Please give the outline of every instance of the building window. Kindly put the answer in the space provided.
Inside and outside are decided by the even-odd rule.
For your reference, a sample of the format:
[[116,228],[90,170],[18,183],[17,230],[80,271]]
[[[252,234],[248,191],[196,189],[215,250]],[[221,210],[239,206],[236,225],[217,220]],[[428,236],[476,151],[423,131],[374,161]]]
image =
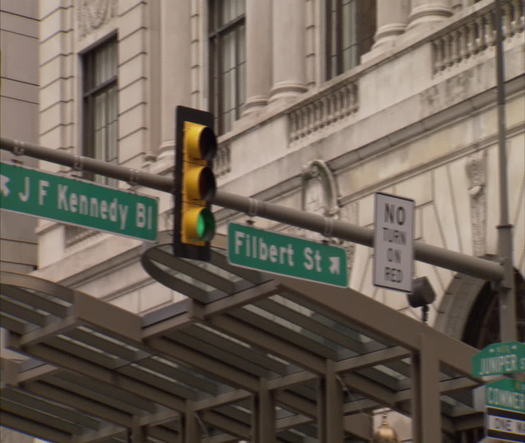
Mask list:
[[[83,116],[84,120],[83,133],[83,155],[91,157],[111,163],[117,163],[118,157],[118,85],[117,68],[118,64],[117,41],[115,36],[86,53],[82,58],[83,70]],[[86,172],[85,177],[97,181],[95,182],[114,185],[116,180]]]
[[326,74],[328,79],[340,74],[358,65],[363,54],[369,51],[373,43],[374,35],[376,31],[376,0],[326,0]]
[[210,109],[216,120],[216,130],[221,134],[230,130],[234,121],[240,117],[241,108],[245,100],[246,66],[245,39],[245,0],[209,0],[209,37],[210,59]]

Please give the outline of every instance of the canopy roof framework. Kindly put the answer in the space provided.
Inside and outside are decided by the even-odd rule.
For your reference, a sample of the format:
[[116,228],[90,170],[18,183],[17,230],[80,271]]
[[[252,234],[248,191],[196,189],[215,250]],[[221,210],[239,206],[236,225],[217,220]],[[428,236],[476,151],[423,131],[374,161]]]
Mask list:
[[2,359],[1,424],[47,440],[59,442],[112,442],[135,441],[192,443],[202,441],[211,443],[247,440],[254,442],[320,442],[367,441],[371,435],[370,411],[386,406],[412,417],[414,441],[441,442],[443,432],[450,433],[482,423],[482,413],[473,409],[472,390],[479,383],[470,377],[470,358],[478,351],[355,291],[278,277],[229,265],[221,247],[225,239],[219,236],[209,264],[172,257],[170,244],[160,244],[143,253],[142,262],[147,272],[159,282],[187,296],[185,300],[141,317],[85,294],[35,277],[4,272],[1,276],[1,325],[7,329],[9,347],[31,358],[20,363]]

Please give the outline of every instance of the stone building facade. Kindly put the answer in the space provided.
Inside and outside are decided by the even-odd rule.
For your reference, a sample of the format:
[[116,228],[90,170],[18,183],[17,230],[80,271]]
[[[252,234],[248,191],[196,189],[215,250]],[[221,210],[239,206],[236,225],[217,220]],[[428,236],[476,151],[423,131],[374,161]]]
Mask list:
[[[47,0],[40,3],[40,145],[79,155],[87,154],[137,170],[170,176],[174,159],[174,107],[182,105],[214,111],[220,143],[216,167],[219,189],[333,217],[366,227],[373,227],[373,193],[380,191],[414,199],[416,239],[465,254],[496,259],[499,216],[496,91],[493,0],[376,0],[339,2],[334,0],[235,0],[208,2],[204,0]],[[37,229],[39,248],[36,275],[78,289],[136,313],[147,313],[180,299],[180,295],[152,280],[140,266],[140,241],[40,220]],[[502,1],[505,40],[506,112],[510,215],[514,230],[514,266],[517,274],[519,310],[523,316],[525,263],[525,53],[523,1],[517,0]],[[437,296],[429,311],[429,324],[459,339],[478,327],[469,341],[476,347],[491,339],[494,295],[485,282],[417,261],[414,276],[427,276]],[[421,314],[409,305],[404,294],[372,286],[372,248],[345,243],[350,260],[350,287],[418,319]],[[172,196],[136,186],[131,180],[118,186],[160,198],[160,230],[171,229]],[[216,206],[215,212],[221,233],[229,221],[245,221],[247,216]],[[310,237],[314,235],[255,217],[256,226]],[[72,176],[83,173],[44,163],[44,168]]]
[[[3,0],[0,4],[0,43],[1,47],[0,58],[0,133],[2,137],[8,137],[32,143],[38,143],[38,95],[39,91],[38,74],[38,53],[39,45],[38,4],[32,0]],[[36,220],[31,217],[2,211],[0,215],[0,270],[22,273],[31,272],[36,268],[37,256]],[[32,441],[31,438],[0,427],[0,440],[7,443],[12,441],[21,442]],[[0,328],[0,353],[2,358],[18,360],[22,357],[4,348],[4,330]],[[14,157],[0,150],[0,161],[11,161]],[[36,167],[36,161],[26,158],[23,162],[28,166]],[[24,53],[25,57],[19,55]]]

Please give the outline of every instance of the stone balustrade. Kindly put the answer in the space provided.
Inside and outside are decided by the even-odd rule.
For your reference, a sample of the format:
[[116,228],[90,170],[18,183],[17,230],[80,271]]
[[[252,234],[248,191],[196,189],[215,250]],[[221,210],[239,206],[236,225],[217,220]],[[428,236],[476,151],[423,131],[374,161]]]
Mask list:
[[290,143],[304,137],[322,128],[330,125],[354,113],[358,110],[358,91],[357,84],[353,79],[336,85],[319,94],[302,101],[296,106],[289,111],[288,116],[290,131]]
[[[481,53],[495,45],[496,33],[494,19],[494,3],[462,21],[455,23],[439,36],[432,40],[433,60],[433,67],[434,73],[438,73],[469,58]],[[507,0],[502,3],[503,38],[509,38],[519,33],[523,33],[525,28],[524,8],[522,0]]]

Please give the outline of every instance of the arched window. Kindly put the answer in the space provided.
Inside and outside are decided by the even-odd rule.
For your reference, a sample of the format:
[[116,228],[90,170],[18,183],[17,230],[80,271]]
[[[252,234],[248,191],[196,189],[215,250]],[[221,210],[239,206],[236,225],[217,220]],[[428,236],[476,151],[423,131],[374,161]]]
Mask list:
[[[499,300],[497,292],[493,289],[491,283],[487,282],[478,295],[471,309],[465,325],[462,340],[467,343],[480,349],[490,344],[500,342]],[[525,341],[525,280],[517,273],[515,273],[516,303],[518,326],[518,341]]]

